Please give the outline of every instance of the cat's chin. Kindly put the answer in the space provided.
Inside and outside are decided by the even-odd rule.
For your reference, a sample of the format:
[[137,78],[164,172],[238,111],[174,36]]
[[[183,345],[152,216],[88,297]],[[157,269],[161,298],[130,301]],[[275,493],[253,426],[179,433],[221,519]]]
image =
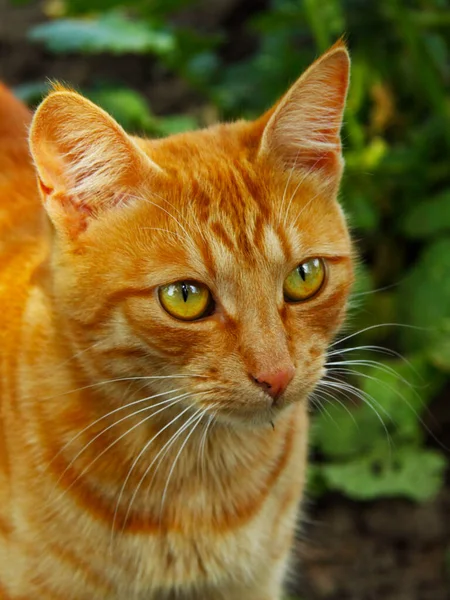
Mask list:
[[285,403],[282,405],[269,408],[244,408],[240,407],[232,410],[218,410],[215,415],[215,419],[222,424],[229,426],[243,428],[256,428],[267,427],[272,429],[276,427],[277,420],[288,413],[299,403]]

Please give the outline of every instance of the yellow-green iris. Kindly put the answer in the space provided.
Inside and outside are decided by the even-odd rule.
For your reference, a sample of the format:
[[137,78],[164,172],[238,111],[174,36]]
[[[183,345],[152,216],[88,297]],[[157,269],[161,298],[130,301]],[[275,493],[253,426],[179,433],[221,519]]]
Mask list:
[[325,266],[323,260],[319,258],[313,258],[302,263],[292,270],[285,280],[283,288],[285,299],[292,302],[298,302],[306,300],[310,298],[318,292],[322,285],[325,278]]
[[192,321],[200,318],[204,316],[209,312],[212,301],[211,293],[207,287],[197,282],[189,281],[180,281],[165,285],[160,287],[158,291],[160,301],[163,307],[169,314],[178,319],[188,321]]

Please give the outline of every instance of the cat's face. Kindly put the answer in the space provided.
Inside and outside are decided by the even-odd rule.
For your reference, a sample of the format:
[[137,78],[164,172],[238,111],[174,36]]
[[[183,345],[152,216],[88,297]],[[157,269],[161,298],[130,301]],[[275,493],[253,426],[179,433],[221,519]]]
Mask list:
[[306,398],[322,375],[326,348],[343,320],[352,277],[352,252],[347,228],[336,198],[342,168],[339,135],[348,77],[348,56],[343,46],[336,46],[310,69],[277,105],[256,123],[239,122],[157,141],[131,139],[101,111],[72,92],[58,91],[48,98],[37,112],[31,134],[31,144],[48,213],[55,226],[54,287],[68,332],[77,350],[83,350],[83,366],[98,379],[156,376],[147,383],[153,391],[186,394],[183,402],[217,411],[222,418],[247,422],[270,422],[284,406]]

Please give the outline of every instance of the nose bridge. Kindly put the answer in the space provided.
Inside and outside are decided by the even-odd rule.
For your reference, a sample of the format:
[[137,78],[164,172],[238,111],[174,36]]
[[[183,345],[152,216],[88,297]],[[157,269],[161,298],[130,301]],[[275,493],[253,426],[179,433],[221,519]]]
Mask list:
[[259,306],[247,313],[242,331],[241,347],[243,348],[243,355],[247,370],[257,378],[259,374],[287,369],[291,369],[293,365],[292,359],[290,355],[286,331],[281,317],[275,304],[264,307]]

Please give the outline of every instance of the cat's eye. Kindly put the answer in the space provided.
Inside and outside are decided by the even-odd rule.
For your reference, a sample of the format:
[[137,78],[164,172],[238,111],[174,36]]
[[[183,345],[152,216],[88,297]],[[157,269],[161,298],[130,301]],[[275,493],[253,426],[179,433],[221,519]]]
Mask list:
[[313,258],[300,264],[290,272],[284,282],[283,289],[285,299],[290,302],[300,302],[309,299],[319,291],[323,284],[325,277],[325,268],[324,261],[320,258]]
[[203,284],[193,281],[179,281],[167,285],[161,286],[158,291],[160,302],[164,309],[172,316],[178,319],[186,321],[194,321],[210,314],[213,304],[212,296],[208,288]]

